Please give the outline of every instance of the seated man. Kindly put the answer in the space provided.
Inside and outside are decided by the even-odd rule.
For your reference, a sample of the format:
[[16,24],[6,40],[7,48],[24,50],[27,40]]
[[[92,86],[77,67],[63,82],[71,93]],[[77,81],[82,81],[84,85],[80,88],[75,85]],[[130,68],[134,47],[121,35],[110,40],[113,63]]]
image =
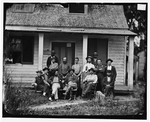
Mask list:
[[50,97],[50,93],[51,83],[48,78],[49,76],[48,77],[49,73],[48,75],[49,70],[46,66],[43,70],[44,72],[43,77],[44,85],[43,96],[46,96],[46,93],[48,97]]
[[35,80],[33,84],[31,85],[34,86],[36,92],[40,91],[41,92],[42,91],[43,93],[44,86],[44,82],[42,78],[42,71],[38,70],[40,71],[36,71],[37,75],[35,78]]
[[89,68],[89,73],[91,73],[87,75],[83,81],[83,87],[82,96],[84,99],[87,95],[87,94],[91,92],[92,88],[96,86],[97,80],[98,79],[96,74],[94,74],[94,70],[92,67],[90,70]]
[[54,76],[53,76],[50,78],[52,86],[52,93],[50,98],[49,96],[49,100],[52,101],[52,99],[57,100],[58,100],[58,90],[60,87],[60,78],[58,74],[58,70],[56,70]]
[[112,94],[113,96],[114,92],[113,94],[114,90],[113,91],[114,87],[114,82],[111,76],[112,75],[107,74],[107,76],[103,78],[103,79],[102,83],[103,81],[104,93],[106,97],[111,95]]
[[74,74],[74,70],[72,69],[70,69],[69,72],[66,77],[65,83],[67,83],[67,86],[65,94],[64,92],[65,97],[65,99],[68,94],[70,91],[70,99],[68,100],[72,100],[73,98],[72,93],[73,89],[77,89],[77,87],[78,77]]
[[110,95],[111,92],[114,98],[114,86],[117,74],[116,69],[113,65],[112,67],[112,64],[113,60],[112,59],[108,59],[106,60],[107,66],[106,68],[105,66],[104,74],[105,78],[104,78],[102,83],[104,84],[105,94],[106,96]]

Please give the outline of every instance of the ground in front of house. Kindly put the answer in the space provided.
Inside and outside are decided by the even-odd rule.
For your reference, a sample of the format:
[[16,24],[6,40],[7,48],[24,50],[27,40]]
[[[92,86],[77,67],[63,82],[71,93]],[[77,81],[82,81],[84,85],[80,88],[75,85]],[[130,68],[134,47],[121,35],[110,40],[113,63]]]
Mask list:
[[[23,115],[36,116],[43,116],[69,116],[84,115],[82,116],[92,115],[97,116],[97,115],[101,116],[114,115],[120,116],[129,115],[136,115],[140,113],[142,115],[144,101],[142,95],[144,92],[144,86],[141,86],[137,83],[134,88],[134,90],[133,94],[127,95],[119,95],[114,98],[114,100],[106,99],[105,100],[105,104],[103,105],[102,106],[101,102],[97,102],[93,100],[84,100],[79,98],[76,100],[70,101],[66,100],[62,100],[54,101],[52,102],[48,101],[48,98],[41,96],[43,95],[39,93],[35,93],[33,90],[29,89],[25,89],[21,88],[20,91],[17,92],[20,93],[20,97],[18,97],[22,99],[22,102],[20,102],[16,101],[20,104],[15,108],[15,114],[18,115],[25,116]],[[7,104],[6,108],[9,109],[8,106],[10,104]],[[20,89],[18,88],[17,88],[18,90]]]

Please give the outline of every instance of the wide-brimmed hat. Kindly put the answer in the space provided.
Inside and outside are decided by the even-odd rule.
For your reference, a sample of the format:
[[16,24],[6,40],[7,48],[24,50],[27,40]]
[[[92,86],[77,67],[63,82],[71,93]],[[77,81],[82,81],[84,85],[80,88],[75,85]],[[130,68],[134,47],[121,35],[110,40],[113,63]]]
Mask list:
[[95,69],[93,68],[91,68],[87,71],[91,71],[95,72]]
[[41,70],[37,70],[39,71],[36,71],[36,73],[41,73],[42,75],[42,71]]
[[89,58],[93,59],[92,58],[92,56],[88,56],[87,55],[86,60]]
[[48,70],[49,72],[49,68],[45,67],[44,69],[43,67],[43,71]]
[[112,59],[108,59],[107,58],[106,63],[109,61],[113,62],[113,60]]
[[51,51],[52,54],[56,54],[54,50]]

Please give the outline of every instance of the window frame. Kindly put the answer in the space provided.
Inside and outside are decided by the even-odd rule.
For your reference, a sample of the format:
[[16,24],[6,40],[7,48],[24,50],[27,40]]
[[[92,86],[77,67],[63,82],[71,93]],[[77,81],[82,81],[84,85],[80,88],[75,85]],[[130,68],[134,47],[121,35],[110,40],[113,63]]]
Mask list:
[[[69,9],[68,7],[69,14],[77,14],[82,15],[86,13],[85,10],[85,6],[82,2],[83,8],[83,12],[70,12],[71,6],[73,4],[69,4]],[[74,4],[75,6],[75,3]],[[76,3],[76,5],[77,5],[77,4]]]
[[[34,63],[34,36],[30,36],[26,35],[27,36],[21,36],[11,35],[10,38],[10,53],[13,54],[13,52],[21,52],[21,62],[19,64],[25,64],[29,65],[29,64],[33,65]],[[27,62],[23,61],[23,41],[27,41],[22,39],[25,37],[31,38],[30,37],[33,39],[32,42],[33,43],[32,46],[32,62]],[[11,42],[13,38],[17,39],[21,39],[21,47],[22,45],[21,51],[17,51],[12,49],[11,46]],[[13,64],[17,64],[19,63],[11,63]],[[31,41],[31,40],[30,39],[30,41]]]

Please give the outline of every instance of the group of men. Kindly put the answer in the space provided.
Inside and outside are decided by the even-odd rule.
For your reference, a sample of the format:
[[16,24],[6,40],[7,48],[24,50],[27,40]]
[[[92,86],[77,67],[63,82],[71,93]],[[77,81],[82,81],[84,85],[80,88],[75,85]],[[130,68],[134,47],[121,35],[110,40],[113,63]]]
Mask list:
[[[54,49],[53,51],[52,49],[51,54],[47,60],[47,67],[43,68],[43,74],[42,71],[37,71],[37,77],[35,77],[35,81],[34,85],[37,91],[38,90],[42,90],[43,93],[43,97],[47,95],[50,101],[54,100],[58,100],[58,91],[60,88],[64,91],[66,91],[62,94],[64,95],[66,99],[68,95],[70,100],[74,99],[73,98],[73,90],[77,91],[77,95],[83,97],[81,98],[86,98],[93,88],[97,88],[94,90],[100,91],[106,95],[106,96],[111,93],[113,94],[114,92],[114,86],[115,80],[117,75],[115,67],[110,64],[114,61],[110,59],[107,59],[106,64],[107,62],[107,66],[103,66],[101,59],[98,59],[98,55],[97,52],[94,52],[93,56],[87,56],[86,61],[87,59],[87,63],[82,67],[79,63],[79,58],[77,57],[76,56],[74,65],[70,66],[67,62],[67,58],[63,56],[62,63],[59,64],[59,62],[58,58],[55,54],[55,53]],[[51,88],[52,92],[49,92]]]

